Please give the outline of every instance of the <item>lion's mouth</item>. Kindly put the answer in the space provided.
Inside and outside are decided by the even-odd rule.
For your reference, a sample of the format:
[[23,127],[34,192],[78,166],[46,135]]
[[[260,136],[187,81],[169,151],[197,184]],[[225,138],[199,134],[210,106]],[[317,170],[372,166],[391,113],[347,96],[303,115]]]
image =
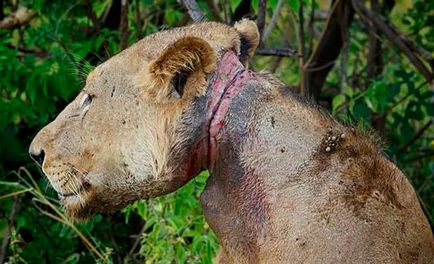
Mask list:
[[80,197],[81,194],[89,190],[91,186],[88,182],[83,182],[78,188],[72,192],[65,192],[57,191],[58,196],[61,201],[63,201],[67,198],[78,197]]

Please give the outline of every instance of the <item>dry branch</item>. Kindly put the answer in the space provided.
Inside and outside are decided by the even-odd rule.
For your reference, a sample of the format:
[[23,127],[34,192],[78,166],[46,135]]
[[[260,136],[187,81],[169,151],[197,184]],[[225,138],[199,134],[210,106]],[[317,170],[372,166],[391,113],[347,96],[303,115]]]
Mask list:
[[[362,21],[369,27],[375,27],[380,31],[398,48],[402,51],[409,60],[415,67],[424,77],[430,84],[434,77],[434,73],[428,68],[427,68],[422,60],[425,57],[414,47],[418,46],[401,34],[380,15],[373,12],[369,10],[365,7],[361,1],[356,0],[352,0],[353,5],[355,10],[360,16]],[[410,45],[407,43],[412,43]],[[372,23],[372,26],[369,24]]]
[[404,151],[421,137],[428,128],[434,123],[433,119],[431,119],[417,132],[416,133],[410,141],[402,145],[399,150],[402,151]]
[[204,20],[205,18],[205,16],[201,9],[199,7],[196,1],[192,0],[181,0],[182,3],[186,8],[187,9],[190,16],[194,22],[199,22]]
[[0,21],[0,29],[14,29],[24,25],[28,24],[31,20],[36,14],[36,12],[32,10],[28,9],[24,7],[19,7],[18,10],[12,13],[11,14]]
[[328,74],[333,67],[338,56],[339,56],[343,43],[343,30],[348,27],[351,22],[354,15],[354,11],[350,1],[342,0],[336,0],[332,7],[331,13],[326,23],[325,28],[322,33],[317,46],[303,67],[301,89],[301,94],[315,99],[319,98],[323,84]]
[[[298,11],[299,23],[298,23],[299,28],[298,33],[299,49],[302,54],[306,54],[305,51],[305,34],[304,23],[305,25],[304,18],[304,8],[303,4],[301,0],[299,0],[299,7]],[[305,58],[301,58],[299,62],[301,67],[304,63],[305,62]]]
[[90,0],[85,0],[84,3],[85,7],[86,5],[86,10],[88,19],[92,22],[94,29],[94,31],[96,34],[100,34],[100,24],[97,17],[92,8],[92,4]]
[[218,6],[216,4],[214,0],[206,0],[206,2],[209,8],[211,13],[216,21],[218,22],[222,22],[223,20],[223,19],[220,15],[220,11]]
[[[255,54],[258,55],[266,56],[287,57],[295,57],[297,58],[303,55],[294,50],[289,48],[260,48],[256,50]],[[182,2],[187,9],[190,16],[195,15],[196,19],[192,18],[195,22],[199,22],[203,20],[204,16],[202,11],[199,8],[196,1],[192,0],[183,0]],[[261,1],[264,5],[263,7],[265,8],[266,1]],[[195,20],[199,17],[201,18],[201,19],[197,21]],[[260,6],[262,5],[260,0]],[[259,17],[258,20],[260,20]]]
[[298,58],[302,56],[302,54],[301,54],[295,50],[288,48],[258,48],[255,53],[256,55],[267,56],[287,57],[293,57]]
[[310,16],[308,30],[309,28],[309,44],[307,49],[306,56],[310,56],[311,53],[313,48],[314,32],[315,13],[315,0],[312,0],[311,5],[311,11]]
[[262,47],[263,45],[263,33],[265,25],[266,11],[266,0],[259,0],[258,3],[258,9],[257,24],[258,30],[260,34],[260,38],[259,47]]
[[9,244],[11,234],[14,228],[14,223],[16,215],[18,205],[19,201],[19,197],[17,195],[14,199],[14,200],[9,218],[7,223],[7,227],[3,235],[3,239],[2,244],[0,250],[0,263],[5,263],[6,258],[7,248]]
[[277,22],[277,20],[284,3],[284,0],[279,0],[277,4],[276,8],[273,13],[271,20],[264,32],[263,34],[262,41],[265,43],[275,26]]
[[137,27],[136,34],[136,38],[137,40],[141,39],[142,35],[143,26],[144,24],[144,20],[141,13],[140,7],[139,0],[135,0],[135,4],[136,10],[135,8],[135,13],[136,29]]
[[129,34],[128,21],[128,0],[121,0],[121,4],[120,21],[120,27],[119,25],[120,33],[120,45],[122,49],[124,49],[128,47],[128,38]]

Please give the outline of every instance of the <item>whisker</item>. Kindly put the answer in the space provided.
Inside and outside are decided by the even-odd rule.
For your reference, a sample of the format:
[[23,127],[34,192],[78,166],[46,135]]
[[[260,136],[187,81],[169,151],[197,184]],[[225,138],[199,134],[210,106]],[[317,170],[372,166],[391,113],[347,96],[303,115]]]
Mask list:
[[69,180],[69,184],[71,188],[71,192],[75,194],[76,195],[78,195],[78,189],[76,183],[76,178],[75,174],[71,173],[73,172],[68,171],[66,172],[70,175],[71,179]]

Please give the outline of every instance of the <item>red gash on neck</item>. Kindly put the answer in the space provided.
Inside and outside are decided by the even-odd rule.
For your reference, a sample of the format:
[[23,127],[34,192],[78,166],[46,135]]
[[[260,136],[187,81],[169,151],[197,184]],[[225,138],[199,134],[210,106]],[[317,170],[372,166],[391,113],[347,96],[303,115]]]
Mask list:
[[217,149],[217,143],[216,136],[224,124],[224,120],[234,97],[236,97],[243,88],[247,82],[255,76],[255,73],[249,70],[246,70],[233,51],[227,51],[223,56],[219,63],[213,79],[211,83],[211,92],[208,103],[208,110],[207,119],[209,123],[208,160],[208,168],[212,170],[215,161]]
[[[216,136],[223,127],[226,115],[233,100],[244,87],[248,81],[255,77],[255,73],[245,68],[234,51],[230,50],[224,53],[219,62],[210,84],[206,118],[209,127],[205,128],[203,137],[198,143],[191,154],[190,163],[186,176],[190,179],[197,173],[201,166],[205,166],[211,171],[215,162],[218,144]],[[206,159],[206,162],[200,162]]]

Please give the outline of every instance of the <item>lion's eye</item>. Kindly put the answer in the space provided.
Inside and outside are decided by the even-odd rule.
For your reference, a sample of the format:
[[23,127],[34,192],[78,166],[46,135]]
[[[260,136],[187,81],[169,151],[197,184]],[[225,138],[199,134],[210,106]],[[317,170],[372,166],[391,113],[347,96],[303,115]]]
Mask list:
[[84,95],[81,101],[81,113],[82,115],[86,113],[90,106],[92,101],[92,96],[88,94],[84,94]]

